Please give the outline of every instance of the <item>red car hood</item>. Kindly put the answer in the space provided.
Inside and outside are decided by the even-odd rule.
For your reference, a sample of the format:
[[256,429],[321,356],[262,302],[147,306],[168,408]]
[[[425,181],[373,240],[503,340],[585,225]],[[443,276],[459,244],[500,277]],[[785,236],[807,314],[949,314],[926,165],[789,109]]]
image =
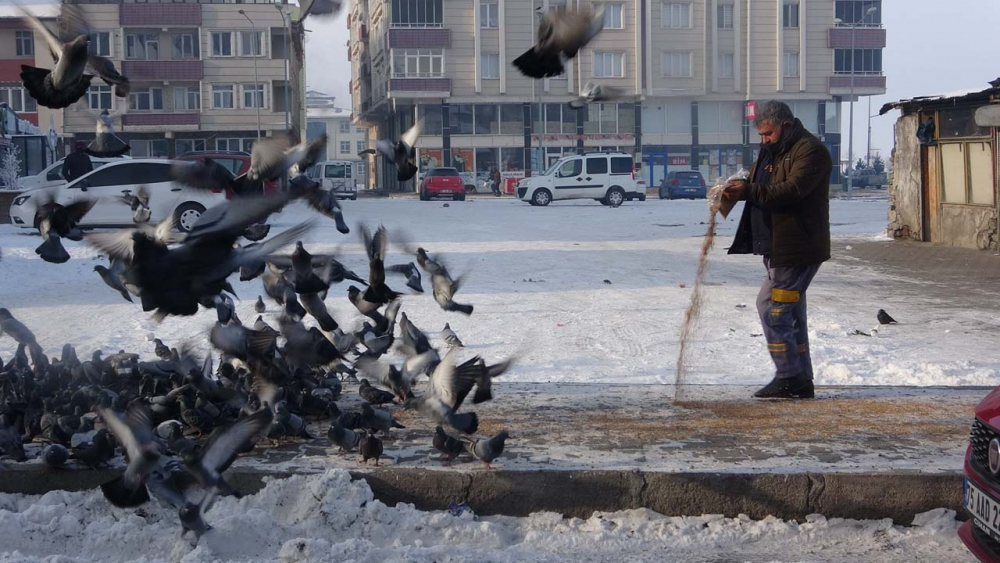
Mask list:
[[1000,430],[1000,387],[993,389],[975,408],[975,416],[992,428]]

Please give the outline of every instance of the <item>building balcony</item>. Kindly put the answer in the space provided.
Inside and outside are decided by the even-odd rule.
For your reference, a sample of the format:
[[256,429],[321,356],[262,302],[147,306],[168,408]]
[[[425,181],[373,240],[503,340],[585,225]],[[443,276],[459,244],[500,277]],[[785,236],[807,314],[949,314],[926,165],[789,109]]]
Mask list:
[[395,98],[434,98],[451,96],[451,82],[450,78],[390,78],[388,86],[388,94]]
[[121,118],[125,131],[155,131],[167,128],[174,130],[197,130],[201,122],[201,117],[199,113],[166,113],[157,112],[153,113],[127,113]]
[[829,77],[829,93],[835,95],[850,95],[852,91],[855,96],[859,96],[880,95],[886,93],[886,78],[884,75],[858,74],[853,75],[853,90],[852,87],[852,75],[848,74],[840,74]]
[[0,60],[0,82],[21,82],[20,74],[21,72],[21,65],[25,65],[34,66],[34,57],[17,57],[19,58],[4,59]]
[[828,47],[835,49],[848,49],[852,48],[861,49],[877,49],[886,48],[887,40],[886,30],[878,27],[860,27],[856,28],[840,27],[828,29]]
[[120,26],[144,26],[160,28],[170,26],[177,26],[200,27],[202,23],[201,4],[172,3],[152,4],[123,3],[119,5]]
[[127,60],[122,62],[122,73],[133,81],[142,81],[147,80],[160,81],[183,80],[200,80],[204,78],[204,66],[202,60],[159,60],[155,61],[137,60]]
[[446,28],[391,28],[389,31],[389,48],[446,48],[450,47],[450,29]]

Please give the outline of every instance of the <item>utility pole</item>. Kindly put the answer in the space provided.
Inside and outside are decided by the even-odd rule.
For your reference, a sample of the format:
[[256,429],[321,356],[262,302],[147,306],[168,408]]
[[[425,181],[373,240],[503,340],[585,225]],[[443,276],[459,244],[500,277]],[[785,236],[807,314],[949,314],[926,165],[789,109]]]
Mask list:
[[275,6],[282,18],[285,35],[284,72],[285,78],[284,87],[285,109],[285,130],[289,130],[290,120],[289,78],[289,53],[291,49],[291,38],[290,23],[291,15],[287,5],[275,4]]
[[[253,60],[255,84],[254,87],[254,105],[256,110],[257,132],[257,139],[259,140],[261,136],[261,129],[260,106],[263,101],[263,95],[262,86],[259,81],[258,75],[257,54],[257,47],[262,47],[262,43],[259,36],[256,31],[255,24],[242,8],[237,12],[242,15],[251,25],[253,36],[251,43],[251,49]],[[260,98],[256,97],[259,91],[261,95]]]

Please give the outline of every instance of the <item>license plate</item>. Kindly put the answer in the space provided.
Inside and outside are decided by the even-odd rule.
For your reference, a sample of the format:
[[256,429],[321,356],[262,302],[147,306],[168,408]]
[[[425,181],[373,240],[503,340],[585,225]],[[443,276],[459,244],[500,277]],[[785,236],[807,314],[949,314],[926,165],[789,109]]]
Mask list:
[[451,194],[452,192],[452,190],[448,189],[444,189],[440,190],[440,193],[445,194]]
[[694,193],[698,191],[696,188],[689,188],[685,190],[685,191],[689,193]]
[[967,479],[966,478],[964,489],[964,508],[972,515],[975,526],[989,535],[992,539],[1000,541],[1000,502],[992,498]]

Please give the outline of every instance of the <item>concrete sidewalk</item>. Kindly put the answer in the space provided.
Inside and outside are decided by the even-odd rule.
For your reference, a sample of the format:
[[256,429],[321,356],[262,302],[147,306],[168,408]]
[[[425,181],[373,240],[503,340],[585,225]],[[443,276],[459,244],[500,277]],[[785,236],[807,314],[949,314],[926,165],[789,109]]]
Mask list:
[[[407,411],[394,412],[405,428],[386,439],[382,468],[364,467],[357,452],[341,457],[326,438],[327,421],[316,422],[311,429],[317,440],[260,446],[253,454],[240,458],[229,472],[232,482],[247,492],[261,487],[263,477],[322,471],[330,467],[347,468],[369,482],[381,500],[411,502],[422,508],[445,508],[450,501],[468,501],[477,512],[515,514],[551,510],[582,517],[593,511],[646,507],[668,514],[745,513],[755,517],[801,518],[812,512],[841,517],[874,518],[889,517],[907,524],[914,514],[942,506],[957,509],[962,497],[961,468],[974,406],[988,391],[980,388],[821,388],[813,401],[756,401],[749,398],[753,388],[718,386],[684,388],[675,403],[673,386],[495,384],[495,401],[474,408],[481,418],[480,434],[491,435],[505,428],[511,436],[497,471],[486,471],[480,463],[465,459],[444,468],[431,444],[434,424]],[[2,492],[38,493],[55,488],[77,489],[94,487],[112,474],[81,469],[49,470],[36,462],[6,465],[0,484]],[[348,386],[340,408],[350,410],[359,404],[355,386]]]

